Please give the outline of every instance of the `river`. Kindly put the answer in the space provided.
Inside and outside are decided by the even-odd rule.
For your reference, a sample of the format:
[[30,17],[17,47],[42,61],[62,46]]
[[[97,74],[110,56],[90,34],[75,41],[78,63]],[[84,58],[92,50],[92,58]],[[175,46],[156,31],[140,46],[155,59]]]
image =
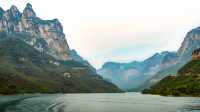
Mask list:
[[94,94],[89,94],[48,94],[20,95],[4,96],[0,96],[0,112],[200,112],[200,98],[198,97],[166,97],[155,95],[145,95],[138,93],[98,93]]

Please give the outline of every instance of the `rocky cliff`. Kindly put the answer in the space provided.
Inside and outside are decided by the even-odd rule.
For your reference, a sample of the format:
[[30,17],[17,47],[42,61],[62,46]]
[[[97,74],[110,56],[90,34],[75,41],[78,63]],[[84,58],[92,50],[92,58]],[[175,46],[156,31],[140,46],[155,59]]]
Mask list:
[[192,60],[199,60],[200,58],[200,48],[195,50],[194,50],[192,54]]
[[[32,5],[28,3],[22,13],[18,10],[16,6],[11,6],[11,8],[5,11],[1,8],[0,9],[0,31],[3,32],[12,33],[10,34],[17,33],[25,33],[28,35],[30,35],[28,40],[24,40],[28,43],[33,46],[40,51],[44,51],[45,50],[46,52],[54,57],[59,60],[66,60],[71,59],[69,52],[69,47],[65,38],[65,36],[63,32],[63,28],[61,24],[57,19],[51,20],[43,20],[36,16],[36,14],[32,8]],[[38,42],[42,40],[43,40],[44,43]]]

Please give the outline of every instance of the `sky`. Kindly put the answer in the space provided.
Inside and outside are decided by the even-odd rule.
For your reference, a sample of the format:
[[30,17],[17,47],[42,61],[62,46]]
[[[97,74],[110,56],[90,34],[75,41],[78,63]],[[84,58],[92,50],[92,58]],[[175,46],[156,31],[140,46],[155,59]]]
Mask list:
[[83,58],[88,60],[91,64],[97,68],[100,68],[104,62],[110,61],[123,62],[130,62],[136,60],[141,61],[147,58],[157,52],[168,51],[176,51],[180,46],[187,32],[196,27],[200,26],[200,1],[198,0],[0,0],[0,6],[6,10],[13,5],[17,6],[20,11],[22,11],[27,3],[31,3],[38,17],[45,19],[52,19],[57,18],[63,25],[67,41],[71,49],[75,49]]

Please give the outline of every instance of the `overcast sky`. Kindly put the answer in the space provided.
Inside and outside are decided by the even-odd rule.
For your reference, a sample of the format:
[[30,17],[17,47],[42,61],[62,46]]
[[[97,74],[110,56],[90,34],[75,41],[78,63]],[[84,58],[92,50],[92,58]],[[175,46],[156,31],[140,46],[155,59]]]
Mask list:
[[78,53],[96,67],[99,68],[104,62],[109,61],[127,62],[135,60],[143,60],[156,52],[167,51],[175,51],[179,48],[186,33],[193,28],[200,26],[200,0],[0,0],[0,6],[5,9],[7,9],[14,4],[22,11],[27,2],[31,3],[38,17],[45,19],[51,19],[58,18],[63,25],[66,38],[71,49],[76,49]]

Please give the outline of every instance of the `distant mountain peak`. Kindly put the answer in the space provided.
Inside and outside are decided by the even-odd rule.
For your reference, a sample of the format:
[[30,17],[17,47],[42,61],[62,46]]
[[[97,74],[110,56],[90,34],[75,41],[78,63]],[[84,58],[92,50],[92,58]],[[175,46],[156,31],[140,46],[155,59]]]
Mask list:
[[17,7],[14,5],[13,4],[9,10],[8,9],[10,16],[11,19],[19,21],[19,20],[21,16],[21,14]]
[[13,4],[10,8],[11,11],[18,11],[18,8],[14,5]]
[[27,3],[26,6],[26,8],[32,8],[32,5],[29,3]]
[[36,17],[36,14],[32,7],[33,6],[29,3],[27,3],[25,9],[24,8],[23,13],[24,17],[28,18],[32,18]]
[[172,53],[168,51],[164,51],[160,53],[163,55],[165,55],[170,53]]

